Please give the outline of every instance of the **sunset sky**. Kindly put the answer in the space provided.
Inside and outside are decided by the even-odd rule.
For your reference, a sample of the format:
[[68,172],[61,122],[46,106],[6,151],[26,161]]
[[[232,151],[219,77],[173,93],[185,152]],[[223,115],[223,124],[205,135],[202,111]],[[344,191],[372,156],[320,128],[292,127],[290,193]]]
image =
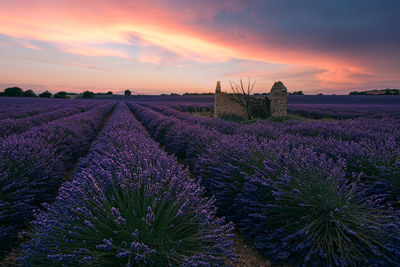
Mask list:
[[255,92],[268,92],[274,81],[281,80],[292,91],[302,90],[306,93],[342,94],[354,90],[381,88],[400,88],[400,0],[306,0],[302,1],[280,0],[160,0],[139,1],[71,0],[0,0],[0,91],[9,86],[18,86],[40,92],[44,90],[78,92],[89,89],[98,92],[113,91],[117,93],[130,88],[133,93],[154,94],[176,92],[210,92],[214,90],[216,81],[221,79],[223,90],[229,91],[229,80],[236,81],[241,78],[256,80]]

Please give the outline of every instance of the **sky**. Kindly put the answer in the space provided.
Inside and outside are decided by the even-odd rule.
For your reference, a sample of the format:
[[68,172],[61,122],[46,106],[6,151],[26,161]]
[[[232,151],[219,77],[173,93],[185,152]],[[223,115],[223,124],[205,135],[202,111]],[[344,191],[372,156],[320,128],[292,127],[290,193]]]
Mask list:
[[134,94],[148,94],[196,92],[214,92],[216,81],[221,81],[223,91],[230,91],[229,81],[237,81],[241,78],[256,81],[254,92],[268,92],[275,81],[281,80],[291,92],[301,90],[308,94],[346,94],[350,91],[380,88],[400,88],[400,0],[305,0],[301,1],[283,0],[151,0],[145,1],[67,0],[0,0],[0,89],[15,86],[40,92],[45,90],[55,91],[81,92],[85,90],[119,93],[129,88]]

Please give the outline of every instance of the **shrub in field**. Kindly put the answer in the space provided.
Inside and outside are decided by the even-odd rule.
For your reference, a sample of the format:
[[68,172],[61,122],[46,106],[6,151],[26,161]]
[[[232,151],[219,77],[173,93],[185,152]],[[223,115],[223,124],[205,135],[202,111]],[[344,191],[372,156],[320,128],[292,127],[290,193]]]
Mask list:
[[366,118],[354,119],[343,121],[297,121],[291,120],[284,122],[276,122],[259,120],[250,125],[239,124],[219,119],[191,115],[187,113],[180,112],[164,105],[151,104],[146,106],[167,116],[176,118],[185,122],[202,125],[208,129],[215,129],[222,133],[231,135],[236,133],[256,135],[261,137],[265,137],[275,139],[284,134],[289,134],[305,136],[332,138],[347,141],[354,141],[358,142],[365,139],[376,140],[383,140],[392,135],[399,143],[400,137],[400,121],[391,118],[379,119]]
[[46,210],[38,213],[33,223],[34,229],[32,241],[24,245],[24,256],[20,258],[22,265],[50,264],[118,266],[122,265],[133,266],[170,266],[183,265],[206,266],[223,264],[223,257],[232,257],[230,235],[233,226],[215,217],[215,209],[212,201],[202,197],[203,189],[189,177],[189,172],[177,164],[175,159],[159,149],[157,143],[153,142],[139,123],[135,121],[125,104],[118,106],[86,159],[81,162],[72,182],[64,183],[56,203],[46,206]]
[[[343,155],[348,165],[347,172],[358,173],[363,182],[369,186],[369,190],[365,194],[379,194],[381,199],[398,207],[400,206],[400,196],[398,193],[397,185],[400,178],[400,167],[397,162],[400,158],[400,147],[392,136],[384,139],[372,141],[373,140],[363,140],[350,146],[336,146],[336,149],[331,149],[332,152],[337,151]],[[357,149],[349,149],[349,147],[354,147],[355,145]]]
[[128,103],[128,105],[142,121],[155,140],[161,143],[166,151],[170,153],[173,153],[182,159],[185,159],[185,163],[192,169],[197,160],[197,156],[209,145],[210,145],[222,135],[215,130],[208,130],[200,125],[192,125],[187,122],[181,121],[175,118],[169,117],[166,116],[150,109],[136,104]]
[[[396,138],[382,138],[375,142],[367,138],[362,138],[357,142],[344,141],[339,138],[326,139],[321,137],[282,134],[279,140],[268,140],[257,138],[257,133],[250,135],[223,135],[204,146],[195,162],[193,172],[205,186],[210,195],[214,195],[219,212],[233,219],[255,245],[259,249],[275,263],[289,262],[298,265],[395,265],[400,263],[399,244],[400,233],[398,212],[391,207],[392,201],[386,201],[389,193],[393,199],[398,179],[398,147]],[[184,124],[185,130],[177,123],[168,129],[165,136],[169,137],[169,142],[165,144],[172,152],[182,142],[186,142],[188,152],[197,142],[196,138],[184,139],[184,131],[209,132],[204,128],[195,128],[199,125]],[[392,191],[384,193],[376,188],[385,181],[385,185],[391,184]],[[147,116],[137,116],[146,124]],[[140,113],[150,112],[147,108],[142,108]],[[157,122],[153,121],[152,127],[157,129]],[[162,120],[169,120],[164,115]],[[153,117],[158,116],[153,111]]]
[[199,178],[211,196],[215,196],[219,212],[231,219],[237,220],[240,216],[240,208],[236,199],[237,195],[242,191],[245,180],[245,174],[249,175],[255,172],[257,167],[262,167],[263,159],[263,155],[260,151],[256,151],[258,144],[257,139],[253,136],[242,136],[236,135],[234,136],[223,136],[218,140],[204,149],[203,153],[199,154],[194,165],[193,173]]
[[195,165],[198,160],[198,156],[204,153],[206,149],[214,144],[218,140],[221,138],[221,134],[217,131],[213,130],[205,130],[201,126],[197,126],[193,128],[188,127],[185,125],[186,130],[189,131],[191,129],[198,133],[191,139],[187,138],[187,137],[191,135],[186,136],[188,142],[191,144],[186,147],[186,154],[185,163],[189,168],[192,171]]
[[[191,102],[185,103],[181,102],[179,103],[175,103],[169,104],[169,106],[179,111],[186,112],[213,112],[214,105],[212,104],[214,103],[207,103]],[[163,103],[166,105],[167,105],[167,103]]]
[[34,209],[39,207],[41,203],[54,200],[64,177],[66,169],[73,164],[74,156],[79,156],[89,148],[90,143],[96,135],[96,131],[100,127],[104,117],[114,104],[110,103],[86,112],[52,122],[30,130],[22,134],[0,139],[0,183],[1,187],[0,196],[0,242],[1,254],[16,242],[16,235],[32,217]]
[[[9,105],[2,107],[0,104],[0,120],[9,119],[17,119],[24,118],[46,112],[53,111],[59,107],[63,107],[63,102],[51,103],[44,103],[40,104],[38,103],[33,107],[30,105],[33,103],[25,102],[19,106],[15,103],[16,99],[15,98],[7,104]],[[21,98],[26,101],[31,99]],[[39,101],[39,99],[35,99],[34,101]],[[42,100],[43,102],[50,100]]]
[[[362,181],[368,184],[370,189],[365,192],[365,194],[380,194],[384,201],[388,201],[395,205],[399,206],[399,195],[395,189],[397,182],[400,178],[398,165],[395,164],[400,157],[399,140],[400,132],[396,122],[392,123],[393,120],[380,120],[364,119],[362,120],[354,120],[346,122],[342,126],[335,122],[323,123],[319,122],[315,123],[308,122],[284,123],[257,122],[252,125],[243,125],[237,128],[236,132],[236,136],[245,135],[250,135],[277,140],[281,140],[286,139],[295,147],[303,144],[314,148],[316,152],[326,155],[333,159],[344,158],[346,161],[346,176],[350,179],[354,179],[351,177],[360,177]],[[230,142],[235,143],[235,139]]]
[[296,121],[276,122],[259,120],[250,125],[246,125],[229,122],[224,120],[191,115],[186,113],[180,112],[169,107],[153,104],[144,106],[146,106],[169,117],[173,117],[185,122],[192,124],[197,124],[203,126],[208,129],[213,129],[225,134],[248,134],[275,139],[283,135],[288,134],[304,136],[331,138],[346,141],[359,142],[366,139],[375,140],[384,140],[391,136],[396,139],[398,144],[400,139],[400,121],[391,118],[381,119],[372,119],[368,118],[360,119],[355,119],[343,121]]
[[239,198],[241,202],[242,212],[248,216],[241,221],[241,225],[255,242],[255,246],[260,249],[275,262],[286,262],[316,265],[326,264],[335,265],[388,264],[399,263],[400,258],[399,249],[399,232],[398,215],[387,206],[383,206],[372,196],[368,198],[360,199],[360,195],[365,188],[362,184],[352,183],[345,178],[343,169],[339,164],[327,159],[324,155],[319,156],[310,149],[301,148],[291,149],[288,153],[281,149],[282,144],[276,144],[270,143],[266,148],[274,153],[264,158],[264,168],[258,168],[255,174],[246,177],[246,183]]
[[287,141],[266,141],[259,143],[256,138],[249,136],[227,136],[217,141],[199,156],[194,172],[200,178],[211,195],[215,196],[219,212],[233,219],[263,253],[274,263],[312,264],[353,265],[378,263],[383,264],[396,263],[399,259],[399,227],[396,214],[390,207],[382,206],[376,195],[369,194],[368,198],[361,198],[369,188],[361,183],[348,181],[344,174],[345,167],[343,159],[330,160],[324,155],[319,156],[309,148],[300,147],[295,148]]
[[322,122],[318,121],[304,122],[297,122],[289,121],[284,124],[277,124],[276,127],[282,127],[286,133],[305,136],[315,136],[338,139],[346,141],[360,141],[364,139],[379,140],[384,139],[389,136],[394,136],[398,139],[400,137],[399,124],[400,120],[388,119],[370,119],[367,118],[363,119],[355,119],[343,121],[330,121]]
[[180,121],[173,119],[164,120],[160,122],[157,120],[161,119],[163,119],[158,116],[153,118],[156,120],[152,123],[150,128],[153,129],[152,134],[153,138],[164,145],[166,142],[165,137],[166,139],[166,132],[167,134],[169,128],[172,127],[178,123],[180,123]]
[[136,115],[143,119],[143,123],[152,136],[159,142],[162,144],[166,144],[165,138],[169,128],[171,127],[175,127],[175,123],[176,124],[181,122],[177,119],[171,118],[166,119],[167,117],[161,114],[150,109],[144,107],[140,105],[128,103],[129,108],[136,113]]
[[241,125],[235,133],[250,134],[273,139],[280,138],[281,135],[288,134],[302,136],[332,138],[345,141],[358,142],[366,139],[375,140],[382,140],[392,136],[399,142],[400,138],[400,120],[388,119],[353,119],[355,120],[337,121],[295,121],[291,120],[284,122],[258,121],[250,125]]
[[201,146],[203,142],[201,141],[206,141],[210,138],[213,138],[212,132],[206,131],[211,134],[203,135],[204,127],[199,126],[195,125],[188,127],[188,124],[183,122],[178,122],[168,129],[165,134],[165,139],[163,144],[168,152],[173,153],[179,158],[184,159],[187,161],[190,161],[197,157],[197,156],[204,147]]
[[192,124],[197,124],[207,128],[208,129],[212,129],[217,130],[225,134],[231,134],[235,132],[241,125],[223,119],[217,118],[212,118],[199,116],[195,116],[182,112],[176,110],[167,106],[159,105],[148,105],[146,106],[161,113],[167,116],[173,117],[183,121],[188,122]]
[[370,195],[378,195],[382,203],[386,202],[394,206],[399,207],[400,199],[398,192],[398,182],[400,179],[400,166],[397,164],[400,157],[400,149],[394,137],[390,136],[384,139],[373,141],[369,139],[364,139],[358,142],[352,142],[339,140],[332,138],[327,139],[319,137],[304,137],[285,135],[284,137],[288,142],[297,147],[301,144],[312,147],[317,153],[326,155],[334,160],[343,159],[346,161],[346,172],[345,176],[352,181],[359,179],[368,187],[363,193],[363,197],[367,197]]
[[396,168],[396,171],[394,176],[393,177],[392,183],[393,187],[393,195],[397,196],[396,201],[396,207],[399,208],[400,206],[400,158],[398,158],[395,164]]
[[88,105],[86,107],[82,107],[78,105],[77,106],[67,107],[60,108],[56,110],[33,115],[24,118],[16,119],[4,119],[0,125],[0,137],[5,137],[14,134],[21,133],[28,130],[34,126],[44,124],[42,123],[47,123],[56,119],[69,116],[89,109],[94,106]]
[[398,104],[383,103],[377,104],[360,104],[356,105],[352,104],[288,104],[289,113],[294,113],[306,117],[316,119],[326,118],[335,119],[363,118],[384,118],[389,117],[396,118],[400,118],[399,108]]
[[[64,170],[62,163],[53,153],[53,151],[42,143],[35,140],[31,140],[20,137],[5,139],[1,142],[0,149],[1,158],[0,163],[0,185],[1,189],[0,194],[0,255],[4,253],[6,249],[14,243],[16,235],[19,229],[23,227],[26,222],[32,215],[32,211],[42,201],[48,201],[54,193],[54,188],[60,184],[59,177],[61,177]],[[51,190],[45,190],[46,188]]]

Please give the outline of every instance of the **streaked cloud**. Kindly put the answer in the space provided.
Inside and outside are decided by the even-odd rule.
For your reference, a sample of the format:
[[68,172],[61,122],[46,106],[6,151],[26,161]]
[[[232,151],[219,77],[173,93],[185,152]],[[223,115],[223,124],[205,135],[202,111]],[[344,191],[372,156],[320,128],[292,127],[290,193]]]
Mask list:
[[85,56],[102,57],[110,56],[124,58],[130,58],[130,56],[125,52],[120,50],[108,48],[106,47],[99,47],[95,45],[85,44],[65,44],[67,45],[61,44],[63,45],[59,45],[59,47],[60,51],[73,54]]
[[[0,32],[4,37],[0,42],[1,49],[8,48],[0,56],[11,62],[13,57],[6,57],[14,53],[19,55],[19,61],[10,64],[16,73],[23,70],[36,71],[41,84],[53,85],[44,74],[49,68],[41,65],[42,70],[20,65],[24,60],[33,64],[32,58],[41,59],[49,64],[63,64],[71,67],[70,71],[77,72],[72,67],[81,67],[93,71],[84,83],[90,83],[102,90],[105,79],[109,79],[108,85],[126,87],[150,87],[161,92],[166,87],[189,91],[208,87],[218,79],[235,79],[250,76],[260,80],[259,90],[271,80],[282,80],[297,90],[311,91],[318,90],[339,91],[381,85],[399,87],[397,76],[400,70],[400,40],[399,17],[396,12],[400,6],[397,1],[354,0],[322,1],[312,0],[302,3],[285,0],[276,1],[249,0],[194,1],[172,0],[136,1],[77,0],[61,1],[42,0],[38,1],[15,0],[5,1],[0,6]],[[79,75],[66,75],[65,82],[77,88],[83,83]],[[97,80],[95,71],[108,71],[109,75],[101,73],[102,77]],[[152,76],[159,76],[158,83],[150,82]],[[21,81],[31,74],[21,73]],[[182,69],[185,69],[188,78],[182,77]],[[2,77],[0,82],[7,83],[7,77]],[[61,71],[57,77],[62,79]]]

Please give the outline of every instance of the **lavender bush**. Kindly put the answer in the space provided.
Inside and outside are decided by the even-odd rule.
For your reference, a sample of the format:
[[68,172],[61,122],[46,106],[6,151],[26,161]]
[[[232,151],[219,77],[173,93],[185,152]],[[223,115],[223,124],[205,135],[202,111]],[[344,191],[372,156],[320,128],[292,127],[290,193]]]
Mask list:
[[380,140],[373,141],[369,139],[364,139],[358,142],[354,142],[344,141],[332,138],[326,139],[322,137],[306,137],[289,135],[285,135],[281,137],[294,147],[298,147],[301,145],[311,147],[319,154],[323,154],[336,161],[345,160],[346,164],[345,175],[348,180],[353,181],[359,180],[365,184],[369,188],[363,192],[363,198],[372,195],[378,196],[382,203],[386,202],[392,206],[398,208],[400,203],[400,198],[398,193],[398,183],[400,179],[400,171],[398,161],[400,154],[400,148],[393,136]]
[[288,113],[294,114],[309,118],[318,119],[338,119],[361,118],[400,118],[399,104],[394,104],[388,103],[390,104],[288,104]]
[[[344,160],[339,158],[335,162],[327,159],[325,155],[318,156],[312,149],[306,149],[302,147],[294,148],[288,142],[274,141],[260,143],[253,136],[225,136],[208,148],[206,152],[200,155],[193,171],[203,182],[210,193],[216,197],[216,203],[221,213],[232,219],[249,235],[249,239],[274,262],[287,262],[296,263],[305,261],[311,263],[327,263],[337,265],[363,263],[386,256],[386,262],[394,262],[388,255],[398,260],[398,255],[394,256],[378,240],[378,235],[387,237],[384,242],[391,242],[390,236],[396,232],[400,228],[392,222],[398,219],[390,206],[382,206],[382,201],[376,201],[377,193],[367,196],[366,192],[371,190],[357,181],[353,183],[345,177]],[[320,236],[322,227],[329,230],[328,236]],[[377,253],[384,250],[387,254]],[[350,244],[357,244],[354,249]],[[351,231],[358,234],[350,235]]]
[[240,126],[239,124],[218,118],[214,118],[198,116],[194,116],[190,114],[176,110],[170,107],[162,105],[156,104],[144,104],[144,106],[148,107],[163,114],[167,116],[176,118],[183,121],[188,122],[192,124],[197,124],[203,126],[208,129],[216,129],[221,132],[227,134],[231,134],[235,132]]
[[212,103],[202,103],[194,102],[190,102],[188,103],[183,103],[169,104],[169,106],[177,110],[184,112],[213,112],[214,104]]
[[[261,251],[275,263],[290,262],[294,264],[341,265],[399,264],[399,237],[398,212],[391,207],[391,203],[380,199],[383,195],[373,189],[380,181],[388,181],[396,172],[398,149],[397,139],[384,136],[377,143],[368,138],[360,138],[359,142],[351,142],[335,139],[288,134],[280,135],[280,141],[259,139],[256,134],[247,135],[243,134],[232,136],[221,134],[216,138],[208,139],[194,161],[193,171],[206,187],[210,195],[215,196],[219,212],[234,220]],[[196,138],[185,138],[185,131],[198,133],[203,136],[210,130],[185,120],[170,125],[163,135],[169,138],[164,144],[172,152],[177,148],[183,148],[187,153],[196,142]],[[160,130],[162,121],[168,120],[168,117],[137,104],[131,104],[132,109],[145,125],[151,125],[150,132]],[[185,147],[178,144],[186,141]]]
[[169,117],[138,104],[128,103],[130,108],[142,122],[153,137],[164,146],[164,149],[169,153],[175,153],[179,158],[185,159],[185,163],[191,167],[194,165],[198,155],[202,153],[206,146],[211,144],[220,137],[220,133],[214,130],[206,130],[200,125],[192,125],[174,118]]
[[32,217],[32,211],[43,203],[53,201],[68,168],[91,147],[90,153],[81,161],[73,176],[73,180],[63,184],[56,202],[44,205],[44,210],[38,211],[32,224],[34,232],[26,234],[32,239],[23,245],[23,254],[19,260],[22,265],[157,265],[224,265],[223,256],[234,258],[230,239],[232,226],[215,215],[227,216],[273,264],[291,264],[297,266],[395,266],[400,264],[400,229],[399,225],[400,189],[400,130],[399,109],[394,105],[386,107],[349,105],[311,106],[293,105],[301,115],[328,120],[308,120],[258,121],[252,124],[241,124],[208,117],[195,116],[187,112],[212,111],[212,105],[205,103],[200,105],[153,102],[127,104],[166,153],[174,154],[188,166],[198,180],[192,180],[189,172],[176,163],[176,159],[164,153],[134,118],[125,104],[119,104],[95,143],[91,145],[107,109],[111,109],[112,104],[35,127],[59,114],[67,115],[74,109],[89,109],[96,102],[78,102],[71,108],[64,107],[64,101],[56,105],[47,101],[37,101],[35,108],[27,109],[28,102],[22,99],[15,102],[12,108],[0,101],[0,128],[3,135],[14,134],[0,140],[0,246],[5,249],[16,239],[16,235]]
[[7,119],[16,119],[23,118],[46,112],[52,111],[66,106],[71,104],[70,101],[54,101],[47,99],[43,101],[43,99],[21,98],[20,99],[14,98],[9,98],[5,99],[0,99],[0,120]]
[[0,139],[0,183],[1,187],[0,196],[0,246],[2,254],[16,242],[16,237],[19,230],[25,227],[26,223],[32,218],[33,210],[39,207],[41,203],[54,200],[59,187],[63,181],[67,169],[72,167],[75,158],[80,157],[89,147],[101,126],[103,119],[115,104],[109,103],[91,110],[54,121],[32,129],[22,134]]
[[[263,154],[263,167],[255,169],[253,174],[248,171],[243,173],[246,182],[241,193],[236,197],[242,218],[239,223],[254,242],[255,246],[264,252],[273,262],[280,263],[289,262],[293,264],[322,265],[328,264],[337,266],[378,264],[383,265],[399,263],[400,258],[399,249],[400,242],[398,215],[391,207],[382,205],[375,195],[359,198],[369,188],[359,181],[351,182],[344,175],[345,162],[341,159],[338,163],[328,159],[323,155],[319,156],[309,148],[302,147],[291,149],[283,142],[272,141],[260,144],[258,152]],[[253,156],[248,154],[246,158],[259,158],[258,154],[253,152]]]
[[55,120],[64,117],[70,116],[77,113],[86,111],[94,107],[96,105],[90,105],[86,104],[84,105],[74,105],[71,107],[60,108],[54,111],[45,112],[30,116],[25,118],[15,119],[7,119],[1,120],[0,127],[0,137],[5,137],[14,134],[21,133],[35,126]]
[[[279,123],[275,122],[259,121],[251,125],[243,125],[227,122],[234,125],[229,127],[212,118],[200,118],[179,112],[170,108],[152,104],[145,105],[164,114],[180,120],[191,125],[172,128],[168,142],[163,142],[155,137],[159,141],[166,147],[170,153],[176,153],[178,157],[185,157],[182,150],[191,149],[197,142],[196,138],[211,132],[199,129],[200,126],[223,133],[230,132],[230,134],[245,135],[251,135],[273,139],[291,139],[292,144],[296,146],[303,144],[314,147],[316,151],[335,159],[341,157],[346,159],[347,167],[346,177],[359,176],[370,185],[370,190],[365,194],[380,194],[382,198],[396,206],[400,206],[398,191],[399,169],[396,163],[400,155],[400,121],[392,119],[365,119],[349,120],[342,122],[335,121],[321,122],[288,121]],[[151,122],[159,130],[166,131],[162,125],[172,121],[153,112]],[[185,159],[190,167],[194,157],[191,153],[191,159]],[[162,119],[162,124],[156,121]],[[150,118],[144,118],[146,122]]]
[[225,134],[250,134],[273,139],[281,135],[288,134],[307,136],[311,136],[330,137],[346,141],[359,141],[366,138],[373,140],[386,138],[388,136],[394,136],[399,144],[400,140],[400,120],[390,118],[377,119],[371,118],[353,119],[342,121],[301,121],[289,120],[282,122],[259,120],[250,125],[231,122],[222,120],[223,119],[197,116],[175,110],[167,106],[163,106],[158,104],[143,104],[146,106],[167,116],[176,118],[182,121],[203,126],[208,129],[214,129]]
[[86,107],[87,106],[92,106],[100,104],[104,104],[104,101],[82,100],[72,100],[74,101],[63,99],[35,98],[28,98],[20,97],[16,98],[10,97],[5,98],[0,98],[0,121],[6,119],[16,119],[25,118],[39,114],[47,112],[55,111],[59,109],[74,106]]
[[34,231],[31,242],[24,245],[24,253],[20,260],[22,264],[27,266],[40,264],[83,265],[171,266],[170,265],[202,266],[222,265],[224,257],[233,257],[230,238],[232,226],[215,217],[215,209],[212,201],[202,197],[203,190],[197,183],[190,179],[188,171],[177,164],[175,158],[164,153],[134,118],[125,104],[119,104],[86,159],[82,160],[74,176],[73,181],[63,184],[56,203],[46,206],[46,210],[38,213],[33,223]]

